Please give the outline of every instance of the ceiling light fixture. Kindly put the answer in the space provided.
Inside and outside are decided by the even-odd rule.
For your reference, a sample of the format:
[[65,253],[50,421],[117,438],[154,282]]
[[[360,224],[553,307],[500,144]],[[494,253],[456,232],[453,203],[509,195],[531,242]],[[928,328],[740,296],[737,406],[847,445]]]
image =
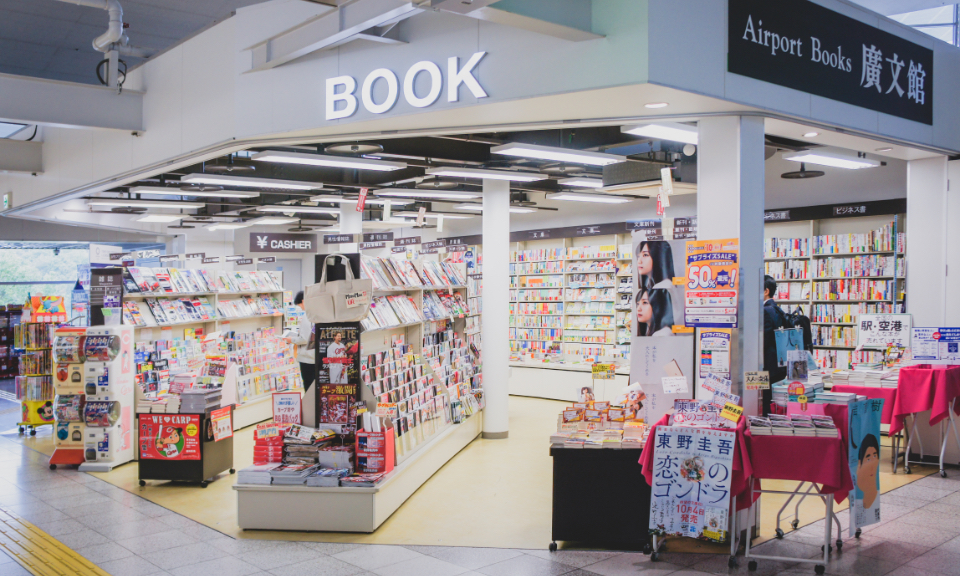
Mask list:
[[230,198],[253,198],[261,196],[259,192],[251,192],[227,190],[193,191],[195,190],[187,191],[175,188],[152,186],[138,186],[130,188],[129,192],[133,194],[146,194],[157,195],[180,196],[203,197]]
[[203,208],[206,204],[198,202],[166,201],[159,201],[127,199],[123,198],[111,199],[99,199],[90,199],[86,201],[87,206],[114,206],[131,207],[154,208],[196,209]]
[[666,108],[669,104],[666,102],[655,102],[651,103],[648,103],[644,105],[646,108],[653,109]]
[[244,222],[249,225],[280,225],[287,224],[299,221],[299,218],[287,217],[272,217],[267,216],[256,218]]
[[344,157],[316,154],[275,151],[270,150],[254,154],[251,159],[257,161],[261,161],[319,166],[324,167],[379,171],[389,172],[406,168],[408,164],[401,162],[395,162],[359,157]]
[[[347,198],[342,196],[328,195],[320,195],[309,198],[309,200],[315,202],[340,203],[357,202],[359,198]],[[389,199],[392,205],[397,206],[410,204],[415,202],[415,200],[409,199]],[[368,197],[365,204],[380,205],[384,204],[388,200]]]
[[490,153],[519,157],[602,166],[619,163],[626,162],[627,157],[618,155],[545,146],[519,143],[511,143],[490,148]]
[[[483,208],[482,204],[461,204],[453,207],[454,209],[469,210],[471,211],[482,212]],[[536,210],[531,208],[515,207],[510,207],[510,213],[529,213],[536,212]]]
[[263,212],[296,213],[330,214],[335,215],[339,214],[340,210],[337,208],[329,208],[309,206],[289,205],[274,205],[270,206],[262,206],[257,208],[258,211]]
[[690,144],[698,144],[698,128],[690,125],[670,122],[622,126],[620,131],[623,133]]
[[180,182],[182,183],[248,187],[272,189],[309,190],[322,188],[324,184],[318,183],[251,177],[196,173],[181,177]]
[[818,136],[820,134],[817,132],[812,131],[810,132],[804,133],[803,136],[805,138],[813,138]]
[[184,215],[175,215],[153,214],[145,215],[135,220],[139,222],[152,223],[166,223],[178,221],[187,216]]
[[596,203],[617,204],[628,203],[635,199],[619,196],[565,192],[558,193],[550,193],[546,194],[546,200],[555,200],[585,202]]
[[893,150],[893,148],[891,147],[883,147],[885,148],[880,148],[876,149],[876,152],[889,152]]
[[247,223],[219,223],[207,227],[207,229],[211,231],[222,230],[232,230],[249,227],[251,225]]
[[535,173],[485,169],[450,167],[438,167],[425,170],[427,175],[438,176],[457,177],[481,179],[501,180],[523,182],[532,182],[547,179],[548,175]]
[[433,190],[393,188],[395,189],[381,189],[376,191],[376,195],[380,197],[404,197],[421,198],[445,200],[464,200],[480,198],[482,196],[480,193],[455,191]]
[[874,160],[868,158],[821,150],[810,150],[784,155],[785,160],[808,163],[832,167],[848,169],[859,169],[877,167],[881,165],[880,161]]
[[600,178],[578,177],[567,178],[558,180],[558,184],[569,186],[595,188],[599,188],[603,187],[603,180]]
[[[445,219],[469,219],[474,217],[474,215],[447,213],[439,213],[427,212],[424,218],[435,219],[442,216]],[[416,212],[405,211],[407,212],[399,212],[393,215],[406,218],[417,218],[419,214]]]

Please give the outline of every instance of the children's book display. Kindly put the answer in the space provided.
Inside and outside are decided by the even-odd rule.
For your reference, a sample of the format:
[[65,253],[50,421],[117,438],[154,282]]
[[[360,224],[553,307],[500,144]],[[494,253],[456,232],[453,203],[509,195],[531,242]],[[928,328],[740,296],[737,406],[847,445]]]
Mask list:
[[550,438],[551,448],[590,449],[641,449],[648,433],[648,427],[639,414],[646,396],[638,383],[626,388],[613,403],[606,401],[594,401],[592,386],[585,386],[581,391],[579,401],[564,409],[558,417],[557,430]]
[[19,353],[17,375],[15,379],[15,394],[21,405],[21,414],[18,431],[22,434],[29,430],[30,435],[35,435],[37,426],[54,424],[54,385],[52,371],[52,352],[53,332],[57,324],[67,321],[67,313],[62,296],[30,296],[20,311],[20,323],[14,326],[12,347]]

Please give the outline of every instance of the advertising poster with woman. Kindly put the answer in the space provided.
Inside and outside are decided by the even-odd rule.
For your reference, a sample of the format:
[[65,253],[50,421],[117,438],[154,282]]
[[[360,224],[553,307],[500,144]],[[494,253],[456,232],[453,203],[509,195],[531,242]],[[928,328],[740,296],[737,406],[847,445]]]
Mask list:
[[879,443],[881,418],[884,400],[879,398],[849,403],[848,459],[854,487],[849,496],[851,516],[849,526],[850,536],[854,536],[857,530],[864,526],[880,522],[880,491],[879,480],[880,448]]
[[643,409],[646,422],[654,423],[672,408],[675,399],[690,398],[690,393],[666,394],[663,389],[662,378],[684,376],[691,382],[694,377],[694,347],[693,334],[684,329],[683,314],[684,285],[675,285],[673,278],[684,273],[685,241],[648,240],[648,230],[637,230],[632,233],[633,263],[632,270],[634,295],[632,308],[633,326],[631,345],[631,383],[640,383],[647,396]]

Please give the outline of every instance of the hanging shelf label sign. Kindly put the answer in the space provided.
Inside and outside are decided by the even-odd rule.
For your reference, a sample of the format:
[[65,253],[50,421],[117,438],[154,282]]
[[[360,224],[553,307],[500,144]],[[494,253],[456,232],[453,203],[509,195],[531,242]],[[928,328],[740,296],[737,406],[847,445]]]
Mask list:
[[398,238],[393,239],[395,246],[401,246],[416,245],[421,244],[421,236],[414,236],[416,237]]

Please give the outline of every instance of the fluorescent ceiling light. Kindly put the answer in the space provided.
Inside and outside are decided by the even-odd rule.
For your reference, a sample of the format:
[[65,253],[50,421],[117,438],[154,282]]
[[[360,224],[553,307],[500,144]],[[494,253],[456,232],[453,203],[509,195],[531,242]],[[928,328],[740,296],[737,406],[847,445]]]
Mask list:
[[803,134],[803,137],[808,138],[813,138],[819,135],[819,133],[817,132],[812,131]]
[[0,138],[8,138],[14,135],[24,129],[28,125],[24,124],[3,122],[0,122]]
[[[341,196],[329,195],[320,195],[309,198],[309,200],[315,202],[345,203],[348,202],[357,202],[358,198],[346,198]],[[391,199],[391,204],[395,206],[407,205],[415,202],[415,200],[409,199]],[[365,204],[380,205],[384,204],[387,200],[378,199],[368,196]]]
[[490,153],[505,155],[555,161],[602,166],[624,162],[628,159],[624,156],[602,153],[520,143],[512,143],[490,148]]
[[[474,215],[459,214],[445,213],[441,214],[437,213],[427,212],[424,218],[431,219],[435,219],[441,216],[445,219],[469,219],[474,217]],[[418,218],[418,212],[407,211],[393,214],[396,216],[407,218]]]
[[214,231],[219,230],[232,230],[249,227],[251,224],[243,223],[218,223],[208,227],[208,230]]
[[377,196],[386,197],[405,197],[435,199],[464,200],[480,198],[482,195],[478,192],[448,191],[435,190],[405,189],[396,188],[394,189],[381,189],[376,192]]
[[598,203],[619,204],[630,202],[634,199],[618,196],[564,192],[545,195],[547,200],[557,200]]
[[684,124],[669,122],[656,123],[636,125],[630,125],[621,127],[621,132],[646,137],[681,142],[691,144],[698,144],[698,127]]
[[657,109],[667,107],[669,104],[665,102],[655,102],[653,103],[648,103],[644,105],[646,108],[653,109]]
[[890,147],[887,147],[883,148],[879,148],[875,150],[878,152],[889,152],[893,150],[894,149]]
[[558,180],[558,183],[562,185],[582,187],[597,188],[603,187],[603,182],[601,178],[579,177],[571,177]]
[[86,202],[87,206],[112,206],[135,207],[153,208],[196,209],[205,207],[205,203],[195,202],[169,201],[160,201],[140,200],[120,198],[116,199],[91,199]]
[[176,188],[152,186],[138,186],[130,189],[131,193],[159,195],[181,196],[202,197],[233,198],[253,198],[261,196],[259,192],[252,192],[228,190],[187,191]]
[[814,164],[832,167],[848,169],[859,169],[877,167],[881,165],[880,161],[866,158],[861,158],[856,156],[822,150],[810,150],[784,155],[785,160]]
[[246,221],[245,224],[252,225],[278,225],[287,224],[299,221],[299,218],[283,217],[260,217]]
[[136,219],[137,222],[158,223],[167,223],[177,221],[185,217],[185,215],[176,215],[154,214],[149,214]]
[[[473,211],[482,212],[483,208],[482,204],[461,204],[453,207],[455,209],[468,210]],[[531,213],[536,211],[535,209],[519,207],[510,207],[510,213]]]
[[180,179],[180,183],[249,187],[273,189],[308,190],[323,188],[323,184],[306,182],[252,177],[206,174],[201,173],[184,176]]
[[466,168],[450,167],[438,167],[425,170],[426,175],[470,178],[500,180],[523,182],[529,182],[543,180],[549,177],[544,174],[498,170]]
[[259,161],[299,164],[337,168],[341,168],[380,171],[393,171],[406,168],[408,164],[401,162],[396,162],[358,157],[344,157],[328,155],[275,151],[265,151],[252,155],[251,160]]
[[262,206],[257,208],[258,211],[265,212],[296,213],[330,214],[334,215],[339,214],[340,210],[337,208],[329,208],[309,206],[281,205],[275,205],[271,206]]

